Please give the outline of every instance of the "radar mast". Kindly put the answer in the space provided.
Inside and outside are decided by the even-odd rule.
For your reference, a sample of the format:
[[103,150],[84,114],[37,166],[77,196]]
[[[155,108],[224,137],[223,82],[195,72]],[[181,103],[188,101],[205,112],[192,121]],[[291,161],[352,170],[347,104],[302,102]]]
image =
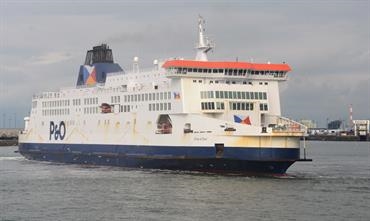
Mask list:
[[205,27],[205,21],[202,16],[199,15],[198,22],[198,42],[196,47],[197,51],[197,52],[195,60],[200,61],[208,61],[207,54],[207,52],[214,48],[214,43],[209,40],[205,34],[205,30],[204,25]]

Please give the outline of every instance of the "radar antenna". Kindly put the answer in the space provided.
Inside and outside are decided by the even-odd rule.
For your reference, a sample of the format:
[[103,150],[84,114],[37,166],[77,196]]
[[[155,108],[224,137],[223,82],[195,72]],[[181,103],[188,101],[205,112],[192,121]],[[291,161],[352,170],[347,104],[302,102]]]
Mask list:
[[198,22],[198,42],[196,48],[197,49],[196,60],[201,61],[208,61],[207,54],[208,51],[215,47],[214,43],[209,40],[205,35],[205,30],[204,25],[205,27],[205,21],[202,16],[199,15]]

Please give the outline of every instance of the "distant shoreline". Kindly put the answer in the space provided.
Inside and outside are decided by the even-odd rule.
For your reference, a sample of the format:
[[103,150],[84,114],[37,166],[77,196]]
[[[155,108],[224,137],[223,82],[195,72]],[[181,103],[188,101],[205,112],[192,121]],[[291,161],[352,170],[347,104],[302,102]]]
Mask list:
[[14,146],[18,145],[18,139],[0,139],[0,147],[5,146]]
[[342,136],[324,135],[311,135],[306,137],[305,136],[305,140],[310,141],[356,141],[360,142],[365,141],[370,141],[369,135],[368,137],[363,137],[362,139],[358,136]]

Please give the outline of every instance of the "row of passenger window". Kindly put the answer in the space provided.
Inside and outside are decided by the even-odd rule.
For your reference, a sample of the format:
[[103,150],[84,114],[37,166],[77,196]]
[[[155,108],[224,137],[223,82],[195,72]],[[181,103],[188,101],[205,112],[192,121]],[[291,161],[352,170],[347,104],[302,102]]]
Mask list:
[[130,105],[120,105],[120,112],[130,112]]
[[[229,106],[230,110],[242,110],[253,111],[254,107],[254,104],[249,102],[229,102]],[[201,109],[204,110],[223,110],[225,109],[224,104],[223,102],[201,102]],[[264,103],[260,103],[260,110],[263,111],[268,111],[268,104]]]
[[226,69],[225,71],[225,75],[234,76],[246,76],[246,74],[257,75],[270,75],[276,77],[284,77],[286,72],[280,71],[260,71],[250,70],[232,69]]
[[229,106],[230,110],[244,110],[253,111],[254,107],[254,104],[249,102],[229,102]]
[[157,92],[155,93],[135,94],[131,95],[124,95],[124,102],[129,102],[146,101],[165,100],[170,100],[171,98],[171,92]]
[[164,111],[171,110],[171,103],[150,103],[149,106],[149,111]]
[[[96,97],[94,98],[84,98],[84,105],[93,105],[98,104],[98,98]],[[79,100],[78,98],[77,100]]]
[[180,74],[186,74],[188,72],[205,73],[223,73],[224,71],[224,69],[210,69],[194,68],[170,68],[170,70],[174,70],[175,73]]
[[46,101],[42,102],[42,106],[43,108],[58,107],[69,106],[69,100],[57,100],[53,101]]
[[120,96],[111,96],[111,103],[120,103]]
[[42,110],[42,115],[45,116],[55,116],[64,115],[68,115],[70,114],[70,110],[67,108],[63,108],[65,109],[52,109]]
[[79,99],[73,99],[72,102],[73,106],[80,106],[81,104],[81,100]]
[[225,109],[224,102],[201,102],[201,109],[204,110],[215,110],[215,109],[219,110],[223,110]]
[[235,91],[201,91],[201,99],[214,99],[212,98],[220,99],[218,98],[225,99],[248,99],[263,100],[267,100],[267,93],[265,92],[255,92]]
[[84,110],[84,114],[95,114],[100,112],[98,107],[85,107]]

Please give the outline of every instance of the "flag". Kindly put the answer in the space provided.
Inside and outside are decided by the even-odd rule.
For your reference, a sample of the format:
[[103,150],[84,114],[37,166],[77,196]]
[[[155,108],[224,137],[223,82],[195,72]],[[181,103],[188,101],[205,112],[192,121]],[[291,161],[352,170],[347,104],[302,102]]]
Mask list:
[[180,98],[180,93],[178,92],[179,93],[174,92],[174,98],[176,99],[180,99],[181,97]]
[[250,117],[249,116],[245,117],[245,116],[234,115],[234,122],[244,124],[251,125]]

